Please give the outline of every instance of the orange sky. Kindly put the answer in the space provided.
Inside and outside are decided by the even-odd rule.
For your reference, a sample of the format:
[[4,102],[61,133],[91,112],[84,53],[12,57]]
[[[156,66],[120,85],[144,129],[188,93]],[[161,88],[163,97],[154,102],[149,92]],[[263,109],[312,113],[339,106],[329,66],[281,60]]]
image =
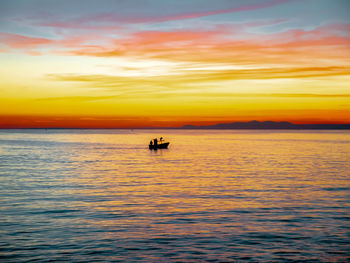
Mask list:
[[258,120],[289,121],[296,123],[350,123],[350,22],[347,15],[350,7],[345,1],[302,1],[274,0],[268,1],[250,0],[245,2],[235,1],[192,1],[177,3],[153,0],[145,7],[145,2],[135,0],[125,3],[117,2],[113,6],[109,1],[89,2],[82,8],[81,4],[64,1],[55,3],[44,1],[37,7],[31,6],[34,2],[1,1],[0,23],[0,128],[28,128],[53,127],[98,128],[177,127],[187,124],[212,124],[226,122]]

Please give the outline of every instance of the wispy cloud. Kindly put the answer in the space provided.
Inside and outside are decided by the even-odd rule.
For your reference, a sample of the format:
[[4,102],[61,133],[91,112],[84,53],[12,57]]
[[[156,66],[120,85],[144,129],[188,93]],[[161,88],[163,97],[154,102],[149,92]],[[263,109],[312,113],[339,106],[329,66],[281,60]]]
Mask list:
[[[211,87],[221,87],[226,81],[237,81],[244,80],[248,81],[257,80],[305,79],[326,78],[344,76],[350,76],[350,67],[300,67],[298,68],[271,68],[249,69],[221,70],[213,70],[181,71],[182,74],[172,75],[134,77],[101,75],[54,74],[46,76],[51,80],[63,82],[69,82],[73,85],[82,87],[86,90],[91,89],[92,94],[96,93],[99,94],[103,93],[107,95],[80,96],[52,98],[53,101],[73,101],[86,102],[106,100],[119,101],[123,100],[169,98],[175,97],[182,98],[188,98],[192,97],[201,98],[205,98],[254,97],[278,97],[282,98],[295,97],[330,99],[331,98],[343,98],[350,97],[350,94],[342,93],[329,94],[321,93],[302,93],[298,92],[294,93],[286,92],[282,93],[260,92],[237,92],[237,88],[231,91],[214,89]],[[51,100],[51,98],[46,98],[43,100]]]
[[201,61],[245,63],[261,63],[294,62],[298,63],[300,59],[312,61],[328,58],[344,59],[344,56],[350,55],[350,36],[333,29],[338,28],[342,30],[349,25],[334,25],[332,30],[327,26],[321,26],[312,30],[299,30],[293,29],[279,33],[263,34],[244,33],[243,37],[234,33],[234,28],[223,27],[219,27],[214,30],[206,31],[176,30],[178,31],[147,31],[135,33],[125,38],[113,41],[111,45],[102,47],[92,48],[78,48],[68,51],[76,55],[82,55],[106,57],[121,56],[144,56],[165,59],[191,61]]
[[7,46],[8,47],[14,49],[20,49],[35,48],[41,46],[48,46],[54,43],[54,41],[46,38],[42,38],[26,36],[17,34],[7,33],[0,32],[0,43]]
[[290,79],[301,78],[339,76],[350,75],[350,67],[296,67],[294,68],[266,68],[244,69],[220,70],[208,70],[182,71],[182,74],[176,75],[131,77],[122,76],[100,75],[51,74],[47,76],[51,79],[62,81],[92,83],[96,86],[103,87],[126,87],[134,83],[140,86],[149,85],[153,87],[162,86],[170,86],[176,84],[189,85],[200,82],[228,80],[257,79],[275,79],[292,78]]
[[253,33],[245,30],[251,22],[241,24],[229,25],[221,25],[211,29],[200,29],[153,30],[139,31],[117,37],[97,33],[85,34],[65,35],[58,39],[39,38],[7,33],[0,33],[0,40],[5,49],[20,50],[27,52],[40,51],[45,47],[45,52],[64,55],[105,57],[133,57],[156,58],[167,60],[184,61],[196,61],[205,63],[214,62],[212,63],[259,64],[290,63],[300,64],[301,59],[305,64],[320,63],[317,61],[334,59],[345,63],[346,57],[350,55],[350,24],[339,23],[327,24],[309,30],[299,29],[290,29],[286,31],[275,33]]
[[35,101],[42,102],[51,102],[55,101],[57,102],[61,101],[68,102],[91,102],[104,100],[113,99],[119,97],[114,95],[115,96],[72,96],[56,97],[52,97],[40,98],[34,99]]
[[255,1],[250,3],[234,2],[227,4],[225,8],[201,11],[191,10],[187,11],[183,10],[176,10],[170,9],[162,10],[158,10],[157,13],[149,12],[150,8],[145,8],[145,11],[141,13],[130,13],[129,10],[113,10],[113,12],[106,12],[90,14],[71,18],[61,19],[53,14],[49,17],[47,13],[40,13],[36,16],[32,15],[26,18],[16,18],[17,21],[32,21],[36,26],[40,26],[61,29],[72,29],[95,30],[117,30],[121,28],[120,26],[125,24],[156,23],[199,18],[217,15],[234,13],[247,11],[251,11],[268,8],[290,2],[292,0],[268,0],[259,2]]

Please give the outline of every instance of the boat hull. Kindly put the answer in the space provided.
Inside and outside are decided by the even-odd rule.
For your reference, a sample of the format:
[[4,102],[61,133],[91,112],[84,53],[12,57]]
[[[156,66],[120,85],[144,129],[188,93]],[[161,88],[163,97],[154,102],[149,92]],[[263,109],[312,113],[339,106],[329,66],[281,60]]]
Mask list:
[[163,149],[167,149],[169,144],[169,142],[165,143],[163,143],[155,145],[149,145],[149,149],[152,150]]

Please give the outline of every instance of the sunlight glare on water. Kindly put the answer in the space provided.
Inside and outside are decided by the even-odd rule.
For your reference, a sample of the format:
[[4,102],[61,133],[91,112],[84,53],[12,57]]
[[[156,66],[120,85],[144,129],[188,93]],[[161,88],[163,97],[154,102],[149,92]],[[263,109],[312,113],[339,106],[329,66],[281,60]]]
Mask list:
[[[330,131],[172,130],[1,130],[0,135],[0,258],[2,262],[55,261],[157,262],[246,261],[282,261],[343,262],[350,259],[349,208],[350,176],[350,131]],[[148,141],[156,136],[163,136],[171,142],[169,149],[153,151],[148,149]]]

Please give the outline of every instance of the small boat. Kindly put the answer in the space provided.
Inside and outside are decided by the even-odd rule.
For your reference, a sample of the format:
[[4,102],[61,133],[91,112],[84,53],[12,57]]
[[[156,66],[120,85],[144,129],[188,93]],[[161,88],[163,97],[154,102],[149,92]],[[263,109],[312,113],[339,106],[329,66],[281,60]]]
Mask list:
[[150,143],[149,148],[150,150],[154,149],[152,150],[163,149],[167,149],[169,144],[169,142],[165,142],[167,143],[163,143],[155,145],[151,145]]
[[169,144],[171,143],[167,142],[164,142],[162,137],[161,136],[160,140],[156,139],[151,140],[149,145],[149,149],[152,150],[163,149],[167,149]]

